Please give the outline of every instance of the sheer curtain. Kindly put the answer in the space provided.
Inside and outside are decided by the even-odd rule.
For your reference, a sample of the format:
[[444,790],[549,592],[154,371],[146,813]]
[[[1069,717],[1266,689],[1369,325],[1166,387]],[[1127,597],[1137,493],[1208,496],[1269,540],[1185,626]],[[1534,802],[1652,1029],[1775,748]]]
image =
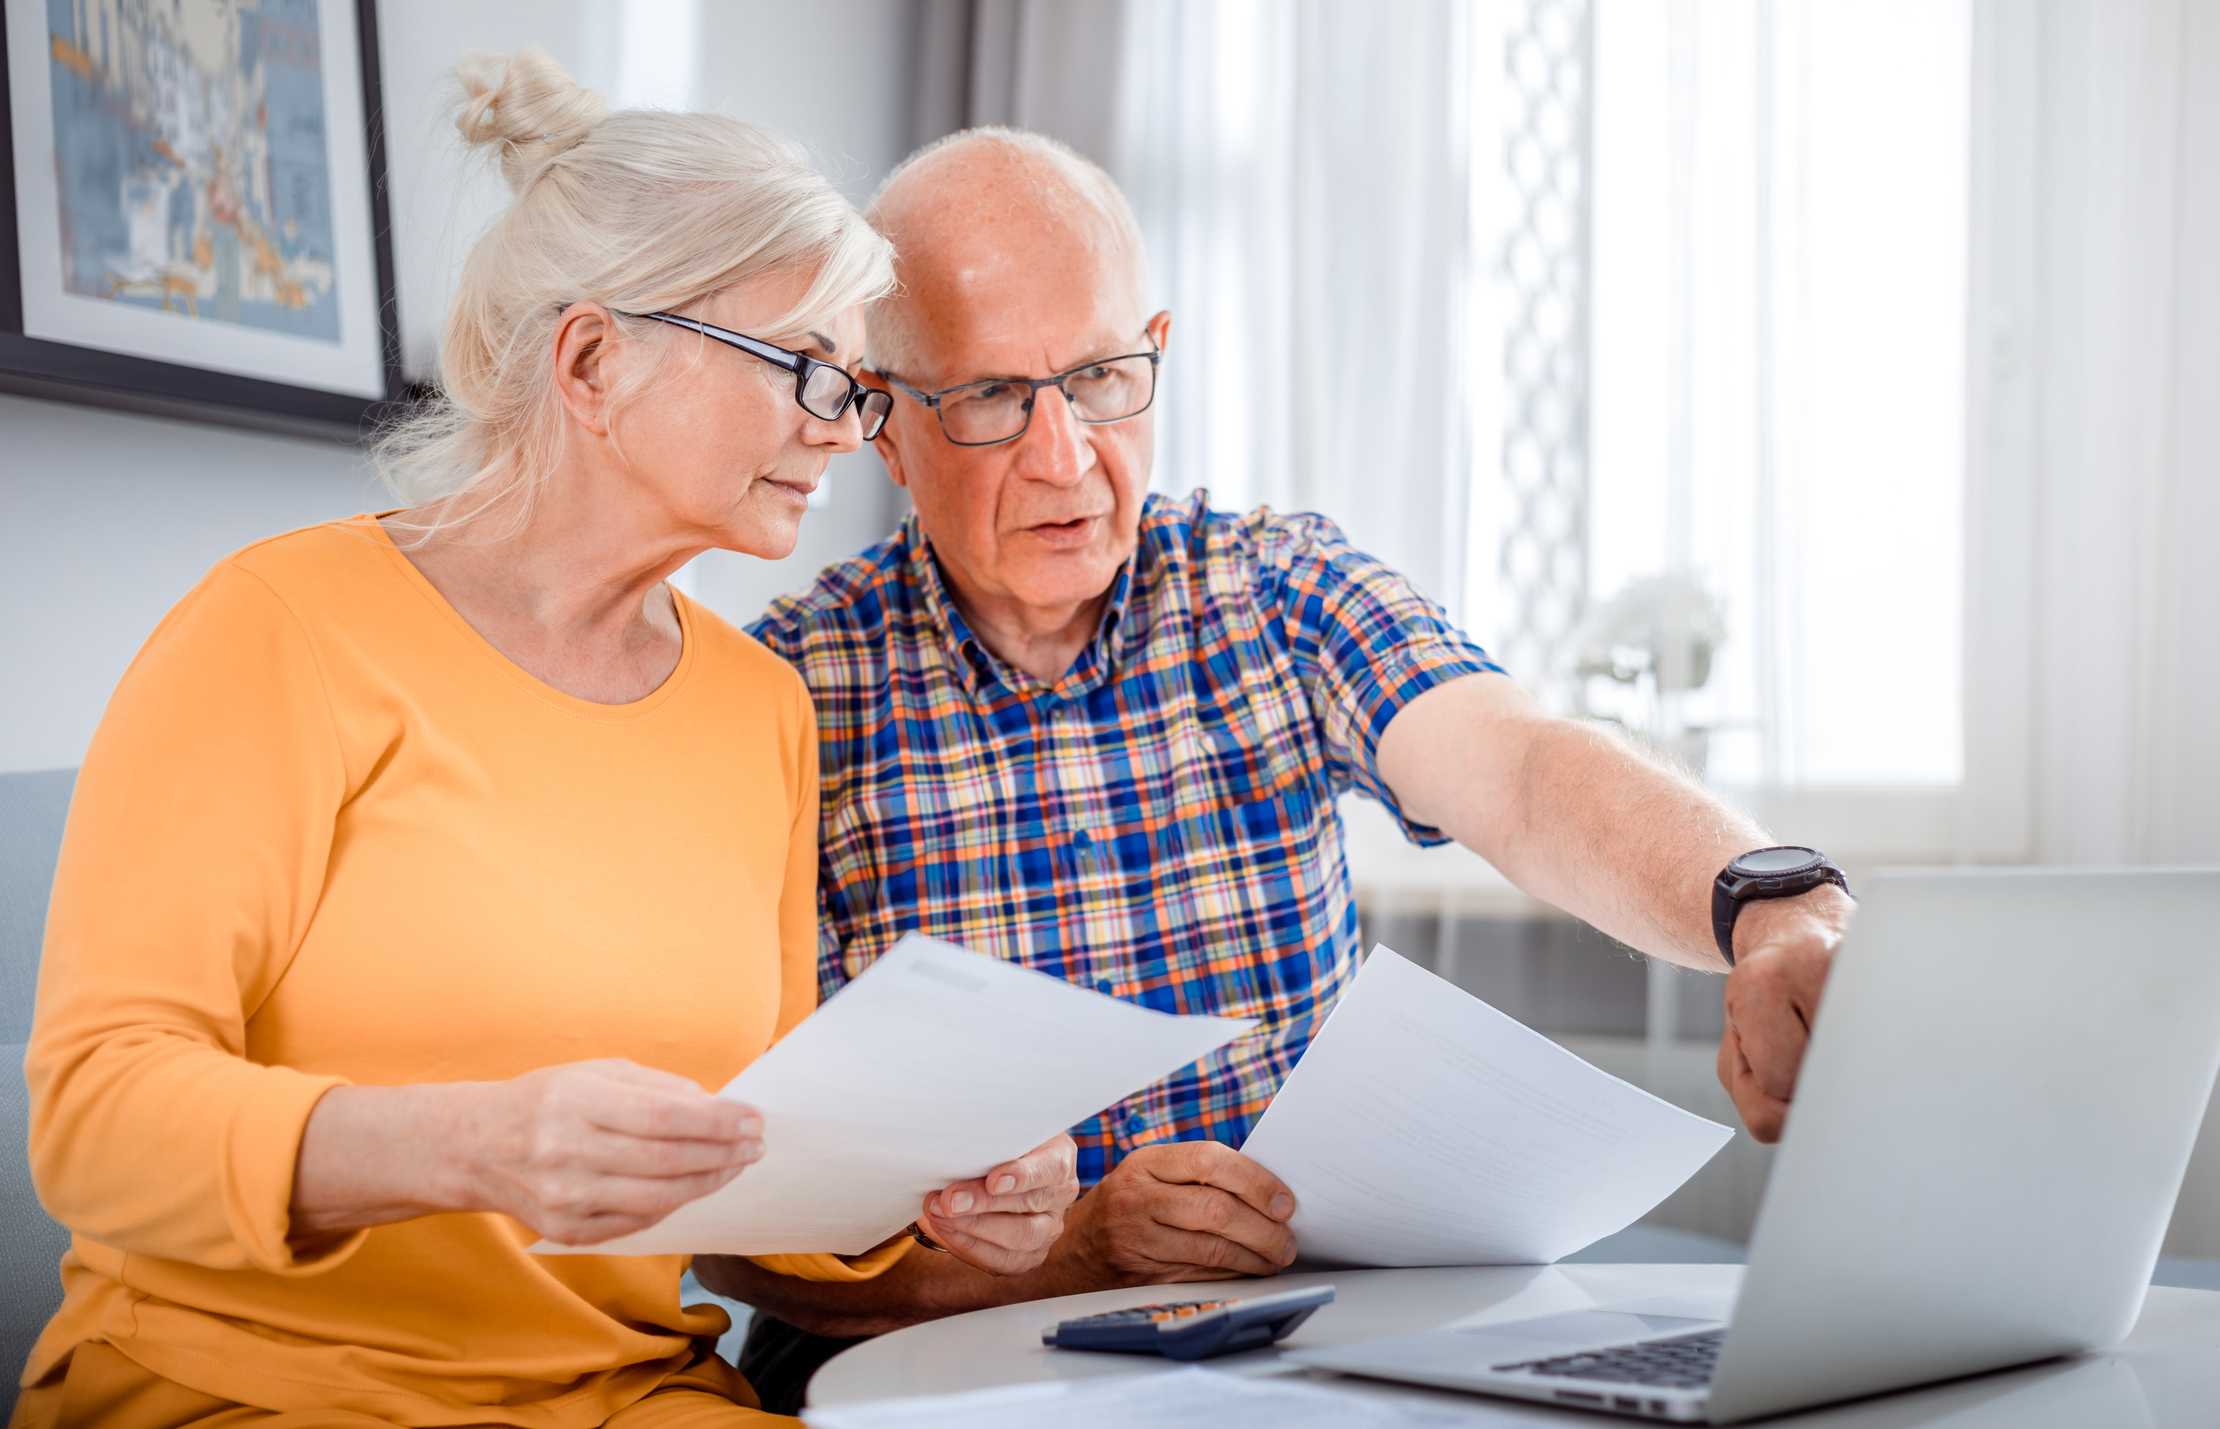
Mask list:
[[1469,266],[1468,6],[1445,0],[1362,7],[1329,0],[1124,0],[1089,5],[983,0],[974,7],[967,121],[1013,123],[1056,135],[1104,164],[1131,196],[1148,241],[1153,301],[1175,314],[1159,407],[1156,486],[1172,492],[1208,488],[1219,506],[1321,510],[1454,610],[1460,605],[1471,424],[1466,291]]
[[1692,573],[1724,600],[1727,635],[1702,700],[1714,780],[1751,789],[1896,789],[1912,800],[1963,781],[1962,593],[1965,467],[1969,54],[1969,0],[1667,4],[1606,2],[1597,11],[1594,381],[1590,598],[1603,600],[1630,580],[1664,570]]
[[2208,549],[2220,518],[2220,236],[2220,12],[2195,0],[2062,0],[2037,8],[1997,5],[1985,55],[2004,121],[1993,139],[2002,217],[1989,257],[2000,278],[1982,339],[2005,401],[1999,419],[2036,488],[2030,548],[2032,851],[2040,860],[2079,862],[2220,862],[2220,570]]
[[2219,337],[2214,251],[2220,251],[2220,122],[2208,80],[2220,63],[2213,7],[2176,0],[1884,0],[1853,7],[1808,0],[1604,1],[1597,11],[1596,293],[1590,595],[1653,569],[1695,569],[1727,597],[1729,638],[1710,690],[1714,771],[1781,827],[1858,854],[1898,858],[2136,862],[2220,857],[2220,576],[2199,552],[2220,509]]

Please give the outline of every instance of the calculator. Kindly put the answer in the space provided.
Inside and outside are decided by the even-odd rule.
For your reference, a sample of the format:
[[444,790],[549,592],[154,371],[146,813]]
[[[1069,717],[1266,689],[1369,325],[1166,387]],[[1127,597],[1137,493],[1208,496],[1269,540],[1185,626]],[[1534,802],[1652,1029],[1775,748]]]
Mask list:
[[1255,1297],[1161,1303],[1067,1320],[1042,1333],[1043,1345],[1071,1349],[1157,1354],[1179,1360],[1192,1360],[1259,1347],[1283,1338],[1334,1297],[1333,1286],[1324,1286]]

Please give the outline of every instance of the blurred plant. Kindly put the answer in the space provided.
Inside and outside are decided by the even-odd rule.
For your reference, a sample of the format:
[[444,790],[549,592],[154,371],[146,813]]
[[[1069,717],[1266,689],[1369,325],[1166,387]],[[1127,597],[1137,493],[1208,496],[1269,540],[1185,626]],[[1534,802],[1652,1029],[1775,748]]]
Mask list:
[[1666,573],[1636,579],[1607,601],[1593,607],[1573,636],[1575,674],[1583,678],[1601,676],[1629,685],[1648,675],[1660,692],[1693,690],[1709,682],[1715,651],[1725,641],[1725,609],[1719,598],[1690,574]]
[[[1639,578],[1591,610],[1573,635],[1569,655],[1580,714],[1619,725],[1701,774],[1707,762],[1709,730],[1687,724],[1684,698],[1710,681],[1717,651],[1726,638],[1726,611],[1720,598],[1690,573],[1670,572]],[[1631,700],[1609,702],[1633,708],[1622,713],[1592,707],[1587,682],[1602,678],[1627,689]]]

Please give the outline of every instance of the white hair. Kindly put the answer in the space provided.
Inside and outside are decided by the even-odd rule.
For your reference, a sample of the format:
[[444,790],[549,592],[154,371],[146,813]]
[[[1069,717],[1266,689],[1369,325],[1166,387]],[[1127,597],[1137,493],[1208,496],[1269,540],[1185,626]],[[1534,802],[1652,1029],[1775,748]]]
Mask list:
[[[1029,216],[1044,213],[1067,221],[1097,255],[1113,255],[1128,265],[1136,295],[1146,288],[1146,256],[1141,227],[1126,195],[1105,169],[1063,142],[1036,132],[991,124],[957,131],[923,146],[900,163],[880,185],[865,211],[880,234],[893,238],[911,174],[963,152],[997,150],[1018,161],[999,195],[998,212],[957,215],[984,228],[1017,212]],[[872,364],[890,371],[913,369],[919,355],[907,287],[901,287],[873,304],[868,315],[868,346]],[[926,191],[920,201],[937,207],[935,193]]]
[[[513,502],[519,524],[560,459],[566,424],[555,394],[551,349],[562,311],[580,301],[596,301],[615,313],[621,330],[643,337],[655,325],[622,317],[680,308],[762,275],[808,272],[814,277],[796,306],[766,330],[787,332],[827,325],[832,315],[882,296],[893,285],[892,248],[812,166],[794,142],[722,115],[634,110],[611,112],[542,51],[527,49],[510,56],[468,56],[457,68],[463,94],[455,120],[465,142],[496,157],[513,201],[469,251],[444,330],[437,395],[388,426],[376,443],[373,460],[396,496],[413,505],[464,497],[437,520],[413,528],[427,536]],[[611,397],[618,409],[653,377],[652,365]]]

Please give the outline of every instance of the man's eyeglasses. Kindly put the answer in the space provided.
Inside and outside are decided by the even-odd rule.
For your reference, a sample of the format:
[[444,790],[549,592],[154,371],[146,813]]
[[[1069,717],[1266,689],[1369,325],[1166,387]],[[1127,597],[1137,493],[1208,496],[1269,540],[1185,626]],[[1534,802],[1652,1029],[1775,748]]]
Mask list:
[[929,391],[921,390],[882,370],[877,375],[935,412],[945,435],[954,445],[987,446],[1014,440],[1027,431],[1041,388],[1060,388],[1078,421],[1099,426],[1139,415],[1152,404],[1162,353],[1151,338],[1151,351],[1094,360],[1044,378],[995,378]]
[[835,365],[694,319],[666,312],[642,314],[627,314],[685,328],[740,350],[792,373],[795,378],[795,400],[810,415],[826,421],[839,421],[852,406],[860,414],[863,441],[875,439],[892,410],[892,395],[864,385]]

